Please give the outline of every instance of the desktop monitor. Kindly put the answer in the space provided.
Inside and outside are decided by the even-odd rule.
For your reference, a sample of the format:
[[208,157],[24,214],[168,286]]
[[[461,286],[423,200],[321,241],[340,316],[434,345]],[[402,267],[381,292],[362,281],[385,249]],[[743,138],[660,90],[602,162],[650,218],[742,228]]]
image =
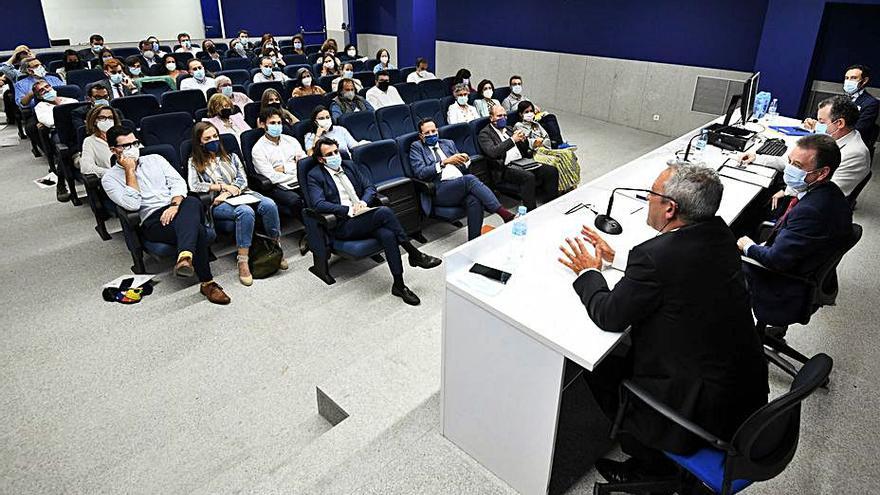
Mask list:
[[760,72],[756,72],[748,79],[744,83],[742,94],[740,101],[741,107],[740,105],[742,124],[747,124],[753,115],[755,102],[759,84]]

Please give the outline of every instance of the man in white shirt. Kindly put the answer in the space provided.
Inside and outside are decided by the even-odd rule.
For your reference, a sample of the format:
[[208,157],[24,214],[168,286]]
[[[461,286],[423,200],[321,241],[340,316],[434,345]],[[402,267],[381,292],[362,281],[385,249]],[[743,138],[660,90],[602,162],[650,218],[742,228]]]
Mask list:
[[[410,266],[429,269],[440,265],[441,260],[421,252],[412,244],[392,210],[385,206],[374,206],[378,203],[377,190],[370,180],[369,175],[360,165],[348,160],[343,162],[337,143],[332,138],[319,138],[314,147],[313,156],[319,164],[309,170],[305,187],[313,208],[318,212],[333,214],[337,219],[337,224],[329,233],[338,240],[349,240],[376,239],[383,246],[388,265],[393,277],[392,294],[410,305],[420,305],[420,299],[403,283],[403,266],[400,254],[400,247],[407,251]],[[316,253],[316,263],[326,263],[327,259],[319,260]]]
[[278,81],[282,83],[286,82],[289,78],[282,71],[274,70],[278,67],[274,63],[271,57],[263,56],[260,60],[260,72],[253,75],[253,83],[272,81]]
[[[849,97],[840,95],[822,100],[819,104],[815,126],[817,134],[826,134],[834,138],[841,152],[841,163],[830,178],[841,190],[846,197],[850,196],[856,188],[870,173],[870,154],[859,132],[853,128],[859,117],[859,110]],[[782,171],[788,162],[788,155],[781,157],[761,155],[761,162]],[[786,196],[794,197],[796,193],[793,189],[787,188],[773,195],[772,206],[775,209],[779,200]],[[752,162],[757,157],[753,152],[742,156],[742,161],[746,163]]]
[[50,129],[54,128],[54,108],[60,105],[70,103],[77,103],[77,100],[70,98],[58,96],[57,93],[47,81],[42,79],[33,84],[32,91],[36,98],[37,103],[34,109],[38,125]]
[[383,107],[395,105],[401,105],[405,103],[400,96],[396,88],[390,85],[390,76],[386,70],[381,70],[376,75],[376,85],[366,92],[366,98],[373,108],[377,110]]
[[418,122],[419,140],[411,144],[409,152],[410,164],[416,179],[434,184],[434,195],[423,194],[421,200],[424,212],[430,216],[433,206],[462,207],[466,209],[469,241],[480,235],[483,222],[483,212],[496,213],[506,222],[513,220],[514,215],[502,206],[491,190],[476,177],[466,173],[471,161],[467,154],[458,152],[453,141],[439,138],[438,130],[435,122],[430,117]]
[[449,106],[447,113],[447,124],[466,123],[479,118],[476,108],[468,103],[470,91],[468,86],[464,84],[457,84],[452,92],[457,100]]
[[197,44],[193,44],[190,37],[187,33],[180,33],[177,38],[180,46],[174,51],[177,53],[191,53],[195,57],[197,53],[201,51],[201,47]]
[[297,162],[307,156],[299,142],[293,137],[282,133],[283,123],[283,117],[279,108],[267,107],[262,111],[257,124],[266,131],[253,147],[251,154],[255,172],[271,181],[273,188],[265,194],[272,198],[280,206],[289,208],[293,215],[299,217],[302,207],[302,198],[293,190],[297,185]]
[[201,61],[197,59],[188,59],[187,64],[188,72],[192,77],[184,79],[180,84],[179,90],[198,89],[207,95],[208,88],[215,88],[215,81],[213,77],[208,77]]
[[416,63],[416,70],[407,76],[407,82],[417,83],[417,84],[427,80],[436,79],[438,78],[432,73],[428,71],[428,63],[426,59],[422,57],[418,57]]

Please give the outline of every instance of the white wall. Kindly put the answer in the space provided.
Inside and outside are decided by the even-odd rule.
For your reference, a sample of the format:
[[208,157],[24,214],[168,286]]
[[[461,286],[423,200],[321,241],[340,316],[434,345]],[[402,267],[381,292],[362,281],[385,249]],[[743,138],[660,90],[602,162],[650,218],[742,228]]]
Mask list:
[[136,42],[151,35],[156,36],[160,39],[176,39],[176,35],[181,32],[188,32],[194,40],[204,38],[204,30],[200,0],[41,0],[46,21],[49,37],[53,39],[70,39],[72,45],[88,43],[89,36],[94,33],[101,33],[107,43]]
[[[392,36],[375,34],[363,34],[359,33],[357,36],[358,40],[357,44],[359,53],[372,59],[380,49],[384,48],[389,51],[391,62],[394,66],[399,68],[396,51],[397,43],[396,36]],[[368,69],[373,70],[372,67]]]
[[335,39],[341,51],[348,42],[345,36],[345,32],[340,29],[343,22],[348,23],[347,11],[347,0],[325,0],[324,3],[326,28],[328,39]]

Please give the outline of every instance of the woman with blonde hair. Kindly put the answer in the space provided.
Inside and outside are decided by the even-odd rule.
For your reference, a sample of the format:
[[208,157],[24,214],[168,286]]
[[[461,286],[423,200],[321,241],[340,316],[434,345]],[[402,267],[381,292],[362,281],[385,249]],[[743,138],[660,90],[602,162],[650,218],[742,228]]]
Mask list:
[[514,126],[514,131],[522,131],[526,136],[529,149],[534,153],[533,159],[538,162],[556,168],[559,173],[558,189],[560,193],[565,193],[577,187],[580,183],[580,167],[574,148],[560,149],[553,149],[551,140],[548,133],[535,118],[536,113],[534,105],[528,101],[521,101],[516,108],[520,119]]
[[263,93],[260,108],[260,114],[265,108],[274,107],[281,111],[284,126],[288,129],[299,121],[299,119],[284,107],[284,103],[279,92],[272,88],[268,88]]
[[[246,175],[241,161],[237,155],[227,153],[222,144],[216,127],[211,122],[199,122],[194,125],[192,133],[192,152],[188,164],[188,185],[193,192],[206,192],[217,193],[211,207],[211,213],[215,220],[223,220],[234,221],[236,242],[238,247],[237,260],[240,282],[246,286],[252,285],[253,279],[248,263],[257,215],[261,218],[266,235],[277,243],[280,249],[280,219],[276,203],[271,199],[248,189]],[[235,205],[228,203],[227,199],[246,194],[256,199],[255,202]],[[281,269],[285,270],[289,267],[282,255]]]
[[110,128],[121,124],[121,120],[117,112],[111,107],[107,105],[97,105],[88,112],[85,120],[87,135],[82,144],[78,162],[79,169],[83,175],[92,174],[100,177],[113,166],[110,161],[112,153],[106,140],[106,133]]
[[215,93],[209,100],[207,107],[207,117],[202,120],[211,123],[219,130],[220,134],[231,134],[235,136],[237,141],[240,143],[240,135],[251,128],[245,121],[241,113],[234,113],[235,106],[232,99],[220,93]]

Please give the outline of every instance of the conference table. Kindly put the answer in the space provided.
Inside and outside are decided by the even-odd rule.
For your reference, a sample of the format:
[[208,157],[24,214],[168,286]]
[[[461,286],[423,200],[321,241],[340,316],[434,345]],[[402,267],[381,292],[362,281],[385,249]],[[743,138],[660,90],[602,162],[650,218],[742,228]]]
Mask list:
[[[519,247],[514,245],[510,223],[444,254],[446,285],[442,332],[441,417],[443,435],[521,494],[559,493],[572,484],[610,448],[609,424],[577,376],[585,370],[593,371],[627,334],[604,332],[593,323],[573,289],[574,273],[557,261],[564,238],[578,236],[582,225],[592,226],[597,213],[604,213],[614,187],[650,188],[658,175],[702,126],[528,213],[526,241]],[[766,167],[744,171],[735,167],[742,152],[727,152],[710,145],[701,153],[704,166],[720,169],[724,190],[718,215],[731,224],[766,187],[752,182],[770,182],[777,172]],[[611,287],[622,278],[630,248],[658,234],[646,224],[647,203],[633,193],[617,192],[612,215],[624,227],[620,235],[601,234],[617,252],[614,262],[602,270]],[[475,262],[513,274],[506,286],[469,271]],[[787,137],[769,129],[769,122],[747,125],[764,137],[783,137],[790,150],[797,137]],[[796,120],[776,116],[772,125],[798,125]],[[744,181],[755,171],[768,177],[764,180]]]

